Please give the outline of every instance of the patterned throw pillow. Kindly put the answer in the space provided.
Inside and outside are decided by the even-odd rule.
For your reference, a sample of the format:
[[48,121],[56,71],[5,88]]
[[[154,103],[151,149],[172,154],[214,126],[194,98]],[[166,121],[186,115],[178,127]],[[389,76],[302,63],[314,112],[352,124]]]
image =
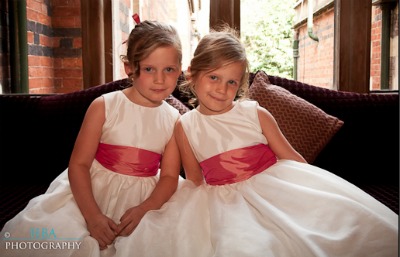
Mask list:
[[342,126],[344,122],[337,118],[326,113],[318,107],[299,97],[293,94],[284,88],[271,84],[268,79],[268,75],[264,71],[259,71],[255,76],[249,90],[249,97],[254,100],[258,101],[259,105],[270,111],[275,118],[282,132],[291,144],[309,163],[313,162],[320,152]]

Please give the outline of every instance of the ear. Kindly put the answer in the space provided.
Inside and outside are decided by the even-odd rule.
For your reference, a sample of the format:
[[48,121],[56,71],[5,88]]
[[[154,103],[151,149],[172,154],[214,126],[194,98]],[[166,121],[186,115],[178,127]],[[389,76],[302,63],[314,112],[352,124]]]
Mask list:
[[124,68],[125,72],[128,76],[129,77],[133,75],[133,73],[131,65],[129,63],[125,62],[124,64]]

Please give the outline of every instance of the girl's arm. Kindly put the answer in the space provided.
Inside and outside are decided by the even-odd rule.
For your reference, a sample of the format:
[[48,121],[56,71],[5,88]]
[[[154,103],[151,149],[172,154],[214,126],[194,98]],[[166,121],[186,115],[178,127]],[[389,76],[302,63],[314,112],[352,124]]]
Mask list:
[[147,199],[137,206],[128,209],[121,218],[117,233],[121,236],[126,236],[132,233],[144,215],[150,210],[155,210],[161,208],[162,205],[169,200],[176,190],[178,182],[181,165],[181,161],[174,133],[166,146],[162,159],[160,170],[160,177],[158,182],[150,196]]
[[92,102],[86,113],[80,130],[77,137],[71,156],[69,164],[68,173],[71,189],[77,204],[87,224],[90,234],[98,241],[101,248],[104,248],[114,240],[116,225],[111,219],[103,215],[94,198],[92,191],[91,177],[89,171],[95,156],[100,140],[102,128],[105,118],[105,107],[103,98],[99,97]]
[[175,132],[177,143],[182,161],[183,169],[184,167],[186,179],[190,180],[197,186],[202,184],[204,180],[203,173],[202,175],[202,170],[193,152],[186,135],[183,129],[182,125],[180,121],[178,121],[175,127]]
[[174,134],[171,138],[166,146],[164,153],[162,157],[160,171],[160,177],[158,182],[150,196],[145,201],[140,204],[140,206],[143,210],[147,212],[147,211],[161,208],[162,205],[169,200],[176,190],[177,187],[181,164],[181,162],[178,149]]
[[296,161],[306,163],[306,161],[291,145],[285,137],[281,131],[275,119],[269,111],[264,108],[259,106],[257,110],[259,119],[261,126],[263,135],[266,137],[269,146],[276,155],[278,159],[287,159]]

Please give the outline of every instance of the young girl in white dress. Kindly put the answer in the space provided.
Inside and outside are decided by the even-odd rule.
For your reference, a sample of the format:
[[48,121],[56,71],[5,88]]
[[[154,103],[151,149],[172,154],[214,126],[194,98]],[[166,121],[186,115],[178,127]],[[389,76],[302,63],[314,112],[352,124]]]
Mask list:
[[175,88],[181,71],[182,52],[180,39],[174,27],[154,21],[144,21],[135,26],[131,32],[127,42],[127,52],[123,59],[126,72],[132,80],[132,86],[122,90],[104,94],[93,101],[87,110],[71,156],[68,168],[53,181],[45,193],[34,198],[29,202],[26,208],[5,224],[1,232],[2,237],[0,256],[113,256],[115,251],[114,243],[116,238],[130,235],[147,211],[158,209],[170,198],[177,188],[181,162],[176,142],[173,135],[174,126],[180,115],[178,111],[163,100],[169,96]]
[[234,31],[226,29],[217,32],[212,32],[201,39],[194,54],[188,74],[188,86],[196,98],[198,105],[195,109],[183,115],[177,124],[175,133],[187,179],[160,210],[149,212],[130,236],[122,239],[129,248],[121,248],[120,256],[204,257],[208,256],[229,257],[270,257],[274,256],[291,257],[345,257],[364,257],[369,256],[384,257],[394,257],[398,255],[398,215],[390,209],[354,185],[327,171],[307,163],[301,155],[293,149],[281,132],[277,123],[269,111],[259,106],[257,102],[245,99],[248,79],[248,63],[244,48]]

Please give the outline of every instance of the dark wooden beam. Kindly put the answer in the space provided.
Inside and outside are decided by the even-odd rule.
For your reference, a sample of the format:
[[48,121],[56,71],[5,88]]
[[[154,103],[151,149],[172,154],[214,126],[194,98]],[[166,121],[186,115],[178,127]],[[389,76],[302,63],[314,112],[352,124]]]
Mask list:
[[372,5],[371,1],[363,0],[335,0],[335,41],[334,72],[334,87],[341,91],[350,91],[364,93],[369,92],[370,82],[370,53],[371,49],[370,45],[371,37],[371,11]]
[[105,53],[104,51],[105,57],[104,55],[105,63],[105,82],[109,82],[113,81],[113,37],[112,20],[113,22],[112,15],[112,1],[107,0],[103,0],[104,10],[103,8],[104,20],[104,41]]
[[210,28],[215,28],[219,25],[223,23],[227,23],[231,27],[237,29],[240,33],[240,0],[211,0],[210,3]]
[[81,2],[82,41],[83,82],[85,88],[87,88],[105,83],[105,56],[104,33],[104,21],[102,0],[86,0]]

